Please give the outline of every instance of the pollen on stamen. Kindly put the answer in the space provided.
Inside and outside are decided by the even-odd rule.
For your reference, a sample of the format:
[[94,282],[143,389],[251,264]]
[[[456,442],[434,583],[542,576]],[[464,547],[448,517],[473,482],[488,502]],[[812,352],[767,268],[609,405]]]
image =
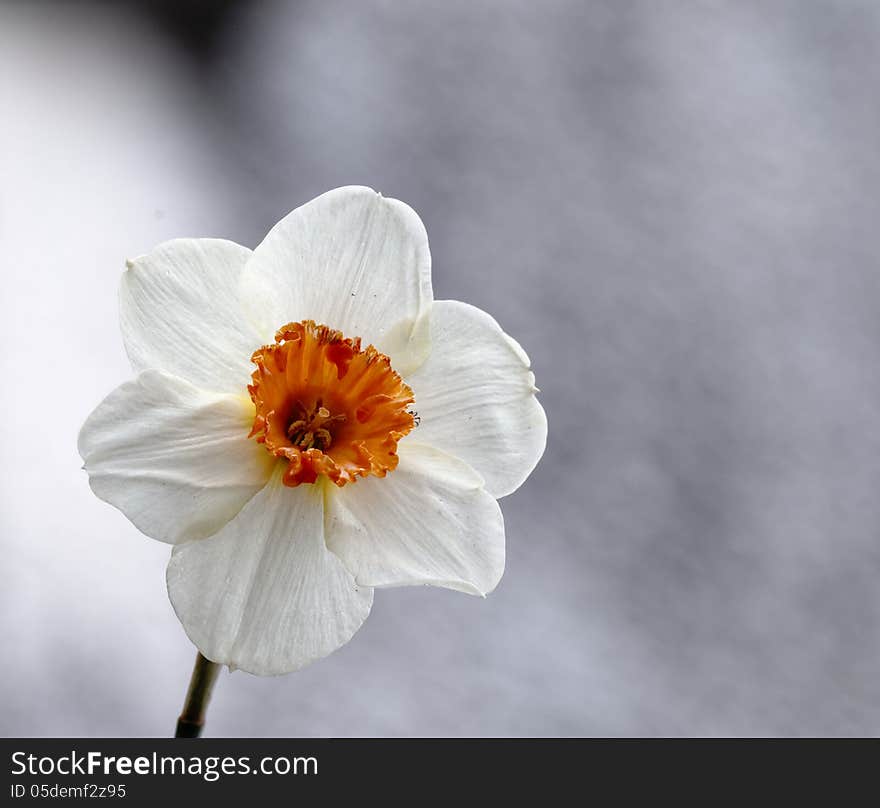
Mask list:
[[390,359],[371,345],[362,350],[360,338],[346,339],[341,332],[308,320],[283,326],[275,335],[275,343],[261,347],[251,358],[257,366],[248,389],[256,410],[250,435],[271,453],[289,463],[282,479],[290,487],[316,482],[322,474],[339,486],[368,475],[383,477],[397,466],[397,442],[415,426],[412,414],[406,409],[414,400],[412,391],[392,368]]

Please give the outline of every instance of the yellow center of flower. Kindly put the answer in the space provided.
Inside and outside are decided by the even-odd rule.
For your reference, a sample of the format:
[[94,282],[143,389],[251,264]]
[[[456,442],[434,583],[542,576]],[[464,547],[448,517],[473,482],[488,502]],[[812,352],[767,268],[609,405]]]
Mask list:
[[370,345],[362,351],[360,338],[346,339],[341,332],[308,320],[283,326],[275,335],[275,344],[263,346],[251,356],[257,368],[248,387],[256,412],[251,433],[272,454],[289,462],[282,481],[291,487],[314,482],[322,474],[339,486],[370,474],[383,477],[398,465],[397,442],[414,427],[414,417],[406,409],[414,400],[412,391],[392,368],[389,358]]

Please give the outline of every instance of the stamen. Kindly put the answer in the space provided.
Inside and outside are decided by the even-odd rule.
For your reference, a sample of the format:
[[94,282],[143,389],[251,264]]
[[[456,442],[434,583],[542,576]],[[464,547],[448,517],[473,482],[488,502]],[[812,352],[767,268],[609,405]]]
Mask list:
[[310,410],[298,400],[296,404],[295,413],[300,416],[297,420],[292,421],[288,427],[287,433],[292,445],[304,450],[315,447],[325,452],[332,443],[333,437],[327,425],[344,421],[346,417],[343,412],[332,416],[319,398],[315,410]]

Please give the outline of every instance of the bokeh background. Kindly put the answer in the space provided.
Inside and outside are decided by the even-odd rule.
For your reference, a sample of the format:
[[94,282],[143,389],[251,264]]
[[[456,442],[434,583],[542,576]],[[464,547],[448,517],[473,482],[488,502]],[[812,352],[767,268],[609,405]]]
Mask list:
[[168,735],[180,708],[194,655],[163,589],[168,547],[145,538],[119,513],[91,495],[75,446],[78,427],[99,399],[130,375],[117,328],[116,291],[124,260],[175,236],[223,236],[253,247],[282,214],[329,188],[357,182],[404,200],[421,213],[432,241],[435,297],[464,299],[491,312],[529,351],[551,425],[547,453],[527,485],[504,501],[508,542],[507,574],[488,600],[424,588],[379,591],[370,619],[347,647],[300,673],[275,679],[223,674],[209,712],[209,735],[880,735],[880,233],[877,202],[880,179],[880,7],[876,2],[481,0],[254,2],[0,2],[0,303],[2,534],[0,733],[7,735]]

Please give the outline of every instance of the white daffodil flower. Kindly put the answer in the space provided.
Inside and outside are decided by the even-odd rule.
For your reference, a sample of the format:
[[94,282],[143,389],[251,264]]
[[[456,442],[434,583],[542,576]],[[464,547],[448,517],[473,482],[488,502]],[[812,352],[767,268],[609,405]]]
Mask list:
[[374,587],[428,584],[484,595],[495,588],[504,570],[504,525],[497,499],[515,490],[534,468],[545,447],[547,427],[525,351],[485,312],[457,301],[433,301],[428,241],[422,221],[409,206],[359,186],[329,191],[282,218],[255,250],[217,239],[175,239],[128,263],[120,290],[121,330],[136,377],[113,391],[87,418],[78,441],[93,493],[121,510],[145,535],[174,545],[166,576],[171,602],[190,639],[208,660],[261,675],[288,673],[332,652],[351,638],[370,612]]

